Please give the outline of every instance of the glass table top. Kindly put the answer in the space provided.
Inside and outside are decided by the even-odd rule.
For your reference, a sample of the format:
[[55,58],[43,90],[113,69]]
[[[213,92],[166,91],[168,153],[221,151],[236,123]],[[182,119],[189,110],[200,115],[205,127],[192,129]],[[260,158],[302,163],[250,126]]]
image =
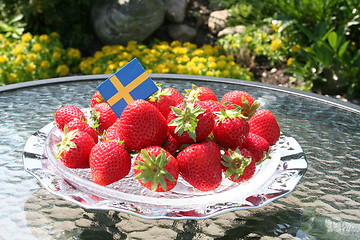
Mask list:
[[51,194],[42,187],[35,178],[24,170],[22,155],[25,142],[36,131],[53,120],[53,114],[60,105],[72,104],[86,109],[97,85],[106,79],[107,75],[74,77],[37,81],[0,88],[0,196],[1,200],[0,225],[1,238],[8,239],[159,239],[259,239],[267,237],[296,237],[302,239],[357,239],[360,234],[360,108],[354,105],[337,101],[313,94],[262,84],[237,80],[194,76],[152,74],[155,81],[180,90],[190,88],[192,84],[210,87],[220,97],[226,92],[233,90],[242,90],[248,92],[261,102],[263,108],[267,108],[274,112],[280,124],[283,133],[296,139],[304,150],[308,164],[308,170],[293,192],[261,208],[234,211],[203,220],[172,220],[166,219],[152,220],[114,211],[87,210]]

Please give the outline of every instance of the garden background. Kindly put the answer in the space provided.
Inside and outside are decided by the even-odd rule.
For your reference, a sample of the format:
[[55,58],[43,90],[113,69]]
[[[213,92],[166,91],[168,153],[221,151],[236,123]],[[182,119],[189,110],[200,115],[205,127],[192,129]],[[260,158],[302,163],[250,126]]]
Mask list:
[[[163,17],[161,25],[144,40],[131,39],[121,44],[107,44],[98,37],[94,29],[91,13],[96,5],[106,1],[96,0],[31,0],[0,0],[0,85],[42,79],[72,75],[114,73],[136,56],[149,73],[168,73],[201,75],[223,77],[276,84],[332,96],[359,103],[360,93],[360,2],[356,0],[233,0],[192,0],[184,1],[184,17],[180,23],[195,31],[193,38],[185,39],[164,33],[164,27],[174,26],[168,16]],[[214,16],[219,16],[216,23],[222,26],[220,30],[210,24],[214,22]],[[170,0],[158,0],[159,3],[169,8]],[[142,4],[141,0],[117,1],[126,4],[136,2]]]

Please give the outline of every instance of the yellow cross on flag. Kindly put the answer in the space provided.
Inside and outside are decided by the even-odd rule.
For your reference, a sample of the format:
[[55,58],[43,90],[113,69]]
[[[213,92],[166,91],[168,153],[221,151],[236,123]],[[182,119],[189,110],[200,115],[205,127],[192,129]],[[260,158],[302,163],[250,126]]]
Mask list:
[[98,86],[97,88],[104,98],[106,100],[118,117],[120,117],[123,110],[127,105],[135,100],[140,99],[146,99],[159,89],[142,66],[139,61],[135,58],[122,68]]

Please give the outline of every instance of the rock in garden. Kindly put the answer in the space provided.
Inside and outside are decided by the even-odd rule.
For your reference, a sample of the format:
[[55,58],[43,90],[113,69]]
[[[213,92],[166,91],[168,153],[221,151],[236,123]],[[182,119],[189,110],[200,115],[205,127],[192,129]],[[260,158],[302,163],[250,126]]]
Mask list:
[[184,21],[186,13],[187,4],[187,0],[165,0],[166,16],[167,20],[168,20],[171,22],[177,23],[181,23]]
[[219,10],[221,11],[217,11],[211,12],[211,13],[208,20],[208,26],[212,33],[217,33],[222,30],[226,27],[228,14],[228,10]]
[[95,32],[98,37],[103,44],[120,44],[125,45],[129,40],[142,41],[148,37],[163,23],[165,15],[165,3],[161,0],[109,0],[105,1],[102,1],[92,7],[92,19]]
[[246,27],[247,26],[239,25],[234,27],[229,27],[225,28],[219,32],[217,36],[220,37],[224,37],[222,36],[238,33],[243,33],[245,31]]
[[172,24],[168,26],[168,33],[172,39],[177,40],[183,42],[189,42],[193,40],[196,36],[196,29],[185,24]]

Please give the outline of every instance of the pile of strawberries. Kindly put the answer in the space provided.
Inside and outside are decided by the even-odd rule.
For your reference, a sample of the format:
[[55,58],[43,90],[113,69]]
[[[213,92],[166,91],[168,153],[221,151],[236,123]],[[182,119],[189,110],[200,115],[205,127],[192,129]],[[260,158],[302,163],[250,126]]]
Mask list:
[[[280,136],[280,127],[271,111],[266,109],[258,110],[259,105],[248,92],[240,91],[232,91],[223,95],[220,101],[210,88],[194,86],[183,94],[173,88],[161,88],[146,100],[136,100],[127,106],[119,119],[98,91],[94,93],[90,102],[90,116],[86,117],[80,109],[72,105],[67,105],[59,108],[53,116],[57,127],[62,133],[62,140],[58,145],[58,152],[57,156],[64,165],[70,168],[90,168],[92,181],[97,184],[106,186],[127,176],[133,167],[135,178],[144,186],[153,191],[162,192],[171,190],[176,186],[179,176],[195,188],[202,191],[209,191],[217,188],[225,177],[232,181],[240,183],[248,180],[254,175],[257,163],[266,158],[271,146],[277,142]],[[131,156],[135,156],[135,160],[132,164]]]

